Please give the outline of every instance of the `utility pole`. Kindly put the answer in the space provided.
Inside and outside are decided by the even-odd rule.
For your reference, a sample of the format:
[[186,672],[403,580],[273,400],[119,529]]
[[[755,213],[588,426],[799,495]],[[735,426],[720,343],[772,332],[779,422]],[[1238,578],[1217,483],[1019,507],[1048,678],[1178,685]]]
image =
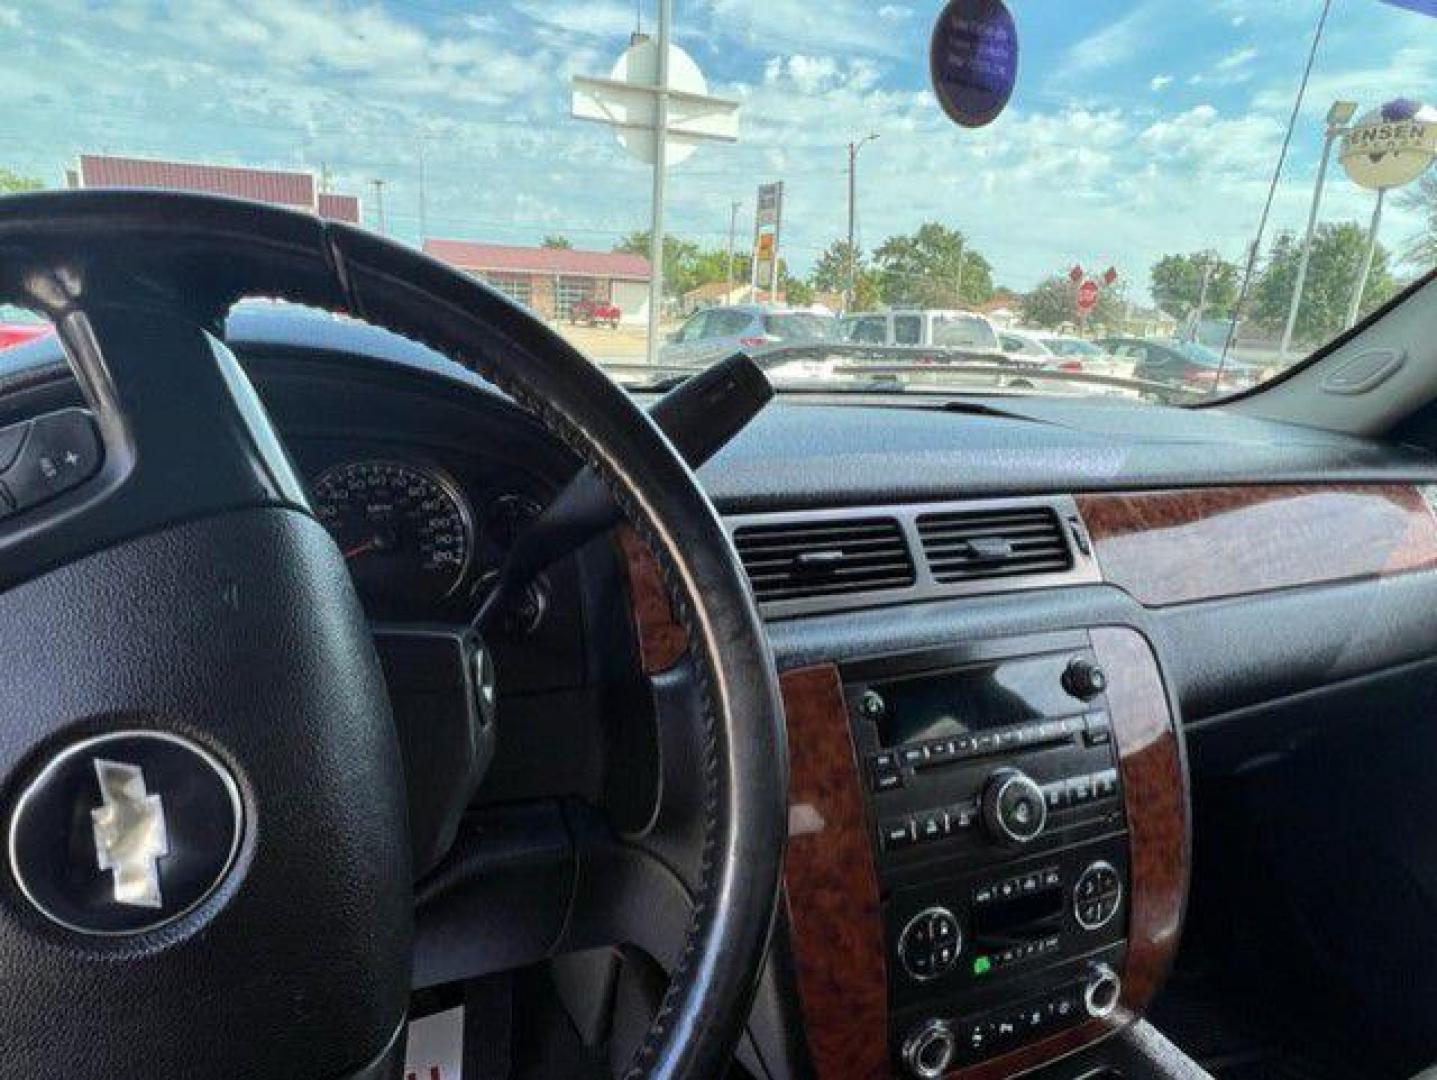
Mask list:
[[1200,291],[1196,306],[1190,318],[1187,335],[1189,341],[1197,341],[1200,326],[1206,306],[1210,283],[1215,267],[1216,257],[1211,253],[1204,253],[1203,258],[1202,275],[1200,283]]
[[1286,359],[1290,349],[1309,266],[1312,244],[1332,148],[1338,137],[1344,133],[1358,105],[1350,101],[1337,101],[1329,109],[1324,143],[1315,185],[1288,314],[1280,344],[1280,358]]
[[375,199],[377,230],[382,236],[387,233],[383,199],[383,190],[385,183],[384,179],[374,178],[370,182],[375,192]]
[[957,306],[962,307],[962,290],[964,270],[966,245],[966,238],[959,234],[958,256],[956,281]]
[[419,183],[418,200],[419,242],[422,247],[424,241],[428,234],[427,225],[427,197],[425,143],[424,138],[421,134],[418,144],[418,177]]
[[845,294],[845,312],[852,309],[856,294],[857,252],[855,244],[856,220],[856,165],[858,153],[864,145],[878,138],[878,133],[871,133],[864,138],[848,144],[848,204],[847,227],[847,288]]
[[732,201],[731,206],[731,215],[728,239],[726,273],[726,284],[727,290],[724,303],[731,303],[734,286],[734,268],[736,224],[738,212],[741,206],[740,201]]

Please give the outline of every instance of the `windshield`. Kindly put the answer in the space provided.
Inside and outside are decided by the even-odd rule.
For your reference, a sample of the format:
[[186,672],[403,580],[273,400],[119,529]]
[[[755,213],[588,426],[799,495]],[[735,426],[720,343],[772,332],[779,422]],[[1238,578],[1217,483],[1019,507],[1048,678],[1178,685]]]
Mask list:
[[[1096,394],[1188,404],[1275,378],[1437,266],[1437,41],[1433,0],[1119,0],[1096,5],[1006,0],[1012,23],[962,21],[1002,3],[957,0],[941,22],[938,5],[862,0],[382,0],[152,0],[125,2],[0,0],[7,135],[0,157],[0,190],[158,186],[226,193],[366,226],[480,278],[545,321],[625,383],[654,386],[741,349],[789,349],[798,360],[768,366],[781,389],[926,394]],[[1048,349],[1081,362],[1037,366],[998,334],[1044,335]],[[1197,387],[1159,345],[1223,370]]]

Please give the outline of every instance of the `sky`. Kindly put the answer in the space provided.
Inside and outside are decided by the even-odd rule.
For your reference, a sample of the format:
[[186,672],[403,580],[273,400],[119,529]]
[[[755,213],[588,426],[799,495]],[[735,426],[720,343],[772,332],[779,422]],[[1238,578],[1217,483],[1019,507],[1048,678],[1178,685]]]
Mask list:
[[[1321,3],[1311,0],[1009,0],[1021,40],[1018,82],[1008,109],[988,128],[970,132],[947,121],[928,87],[928,42],[939,5],[931,0],[674,0],[675,39],[705,71],[710,92],[740,101],[740,141],[703,147],[670,173],[669,231],[715,249],[725,245],[732,201],[740,201],[740,246],[751,233],[757,183],[782,179],[786,193],[783,255],[801,272],[846,229],[846,144],[871,132],[880,135],[859,157],[859,241],[865,249],[931,219],[962,230],[994,266],[997,283],[1022,290],[1069,266],[1116,267],[1137,298],[1146,297],[1149,265],[1161,254],[1211,249],[1237,262],[1254,234]],[[571,75],[606,75],[637,23],[652,28],[653,0],[248,0],[0,0],[0,165],[56,185],[81,151],[328,171],[335,190],[360,193],[374,225],[373,179],[383,179],[386,227],[405,241],[419,240],[421,174],[429,235],[521,244],[562,232],[578,247],[602,250],[649,221],[649,169],[619,148],[610,130],[569,118]],[[1373,0],[1335,0],[1266,235],[1305,223],[1328,105],[1340,96],[1371,109],[1396,96],[1437,101],[1437,19]],[[1374,199],[1334,167],[1322,219],[1367,221]],[[1393,249],[1417,229],[1417,216],[1389,202],[1381,237]]]

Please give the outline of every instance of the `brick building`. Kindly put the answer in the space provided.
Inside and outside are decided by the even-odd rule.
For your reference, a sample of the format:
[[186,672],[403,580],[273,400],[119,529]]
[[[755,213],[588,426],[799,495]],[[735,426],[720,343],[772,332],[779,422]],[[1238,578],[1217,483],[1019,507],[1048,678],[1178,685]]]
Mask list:
[[647,320],[650,264],[643,256],[624,253],[489,244],[447,239],[425,239],[423,246],[426,253],[478,277],[548,320],[566,319],[574,305],[585,298],[615,303],[620,309],[624,323],[642,323]]
[[73,188],[149,188],[178,189],[243,198],[314,213],[324,218],[358,224],[361,220],[361,206],[358,196],[322,191],[315,173],[296,170],[279,170],[92,154],[81,154],[75,167],[66,170],[67,186]]

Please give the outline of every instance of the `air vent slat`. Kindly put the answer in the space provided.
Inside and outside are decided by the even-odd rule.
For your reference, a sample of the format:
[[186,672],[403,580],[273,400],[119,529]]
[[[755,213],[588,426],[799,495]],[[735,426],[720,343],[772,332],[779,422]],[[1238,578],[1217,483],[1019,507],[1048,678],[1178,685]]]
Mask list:
[[916,582],[911,552],[900,524],[890,516],[740,527],[734,532],[734,542],[759,602],[770,602],[910,587]]
[[931,573],[938,583],[949,584],[992,578],[1062,572],[1072,568],[1072,556],[1063,535],[1061,523],[1049,507],[1039,506],[1002,511],[946,512],[919,516],[916,523]]

